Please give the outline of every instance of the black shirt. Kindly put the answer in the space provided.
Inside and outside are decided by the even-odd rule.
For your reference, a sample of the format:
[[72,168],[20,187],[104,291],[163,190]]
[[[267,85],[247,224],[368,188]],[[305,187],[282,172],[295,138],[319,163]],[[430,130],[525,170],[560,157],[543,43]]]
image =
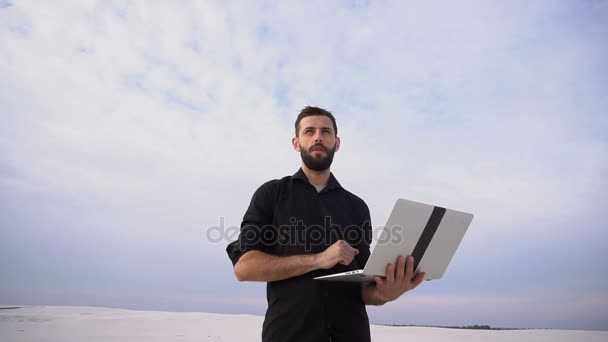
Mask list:
[[370,254],[371,228],[369,209],[363,200],[343,188],[331,173],[327,186],[319,192],[309,182],[301,168],[296,174],[263,184],[255,193],[244,216],[238,240],[228,244],[227,252],[234,266],[243,254],[251,250],[259,250],[272,255],[283,256],[320,253],[340,239],[345,240],[360,252],[349,266],[339,264],[328,270],[319,269],[296,277],[267,283],[267,295],[268,307],[263,325],[262,338],[263,342],[294,341],[329,341],[330,337],[335,341],[370,341],[369,323],[359,283],[334,282],[313,280],[318,276],[363,268]]

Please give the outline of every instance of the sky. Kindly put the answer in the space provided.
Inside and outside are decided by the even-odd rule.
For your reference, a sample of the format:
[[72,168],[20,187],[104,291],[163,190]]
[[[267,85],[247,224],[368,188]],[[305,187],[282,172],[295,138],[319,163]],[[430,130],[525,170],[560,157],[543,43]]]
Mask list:
[[265,314],[265,283],[237,282],[225,251],[256,189],[265,182],[296,173],[301,161],[291,146],[296,115],[306,104],[327,108],[336,116],[341,144],[331,170],[343,186],[365,200],[370,208],[373,228],[380,230],[398,197],[471,212],[476,216],[442,280],[428,282],[383,307],[367,307],[373,323],[447,325],[487,324],[502,327],[608,330],[607,218],[608,194],[608,61],[608,1],[299,1],[0,1],[0,275],[0,304],[37,305],[81,305],[176,311]]

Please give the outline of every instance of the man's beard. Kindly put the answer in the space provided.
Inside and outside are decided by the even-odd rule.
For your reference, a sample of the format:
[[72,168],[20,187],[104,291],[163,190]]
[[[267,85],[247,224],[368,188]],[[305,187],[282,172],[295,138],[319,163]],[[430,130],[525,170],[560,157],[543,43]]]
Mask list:
[[329,149],[324,147],[327,155],[323,157],[322,156],[318,157],[314,157],[310,155],[307,149],[301,149],[300,152],[303,163],[310,169],[316,171],[323,171],[329,169],[333,161],[335,150],[335,145],[334,148]]

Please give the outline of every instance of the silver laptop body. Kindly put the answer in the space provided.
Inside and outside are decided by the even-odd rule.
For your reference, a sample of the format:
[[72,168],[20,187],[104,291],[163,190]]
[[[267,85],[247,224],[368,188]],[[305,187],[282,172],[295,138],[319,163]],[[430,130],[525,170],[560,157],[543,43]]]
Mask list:
[[358,282],[373,282],[373,276],[386,276],[386,268],[388,264],[395,264],[399,256],[406,256],[413,255],[415,259],[415,274],[419,272],[426,272],[425,280],[438,279],[442,277],[473,218],[473,214],[402,199],[398,199],[388,219],[381,236],[363,269],[313,278],[324,280]]

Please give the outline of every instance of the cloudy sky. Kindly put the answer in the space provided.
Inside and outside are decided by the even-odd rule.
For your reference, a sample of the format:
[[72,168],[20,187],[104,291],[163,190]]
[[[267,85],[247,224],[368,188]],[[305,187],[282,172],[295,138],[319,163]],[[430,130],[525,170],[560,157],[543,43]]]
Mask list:
[[370,206],[374,228],[382,225],[399,196],[475,213],[475,219],[442,280],[429,282],[395,302],[369,311],[372,322],[446,325],[489,324],[495,326],[608,330],[607,220],[604,215],[608,202],[608,58],[608,1],[476,1],[472,2],[394,1],[24,1],[0,0],[0,294],[0,304],[61,305],[88,305],[146,309],[263,314],[266,309],[264,283],[237,283],[224,248],[234,235],[218,236],[212,228],[238,226],[253,192],[262,182],[295,173],[301,161],[290,145],[296,113],[306,105],[318,105],[334,112],[343,144],[331,169],[344,187],[361,196]]

